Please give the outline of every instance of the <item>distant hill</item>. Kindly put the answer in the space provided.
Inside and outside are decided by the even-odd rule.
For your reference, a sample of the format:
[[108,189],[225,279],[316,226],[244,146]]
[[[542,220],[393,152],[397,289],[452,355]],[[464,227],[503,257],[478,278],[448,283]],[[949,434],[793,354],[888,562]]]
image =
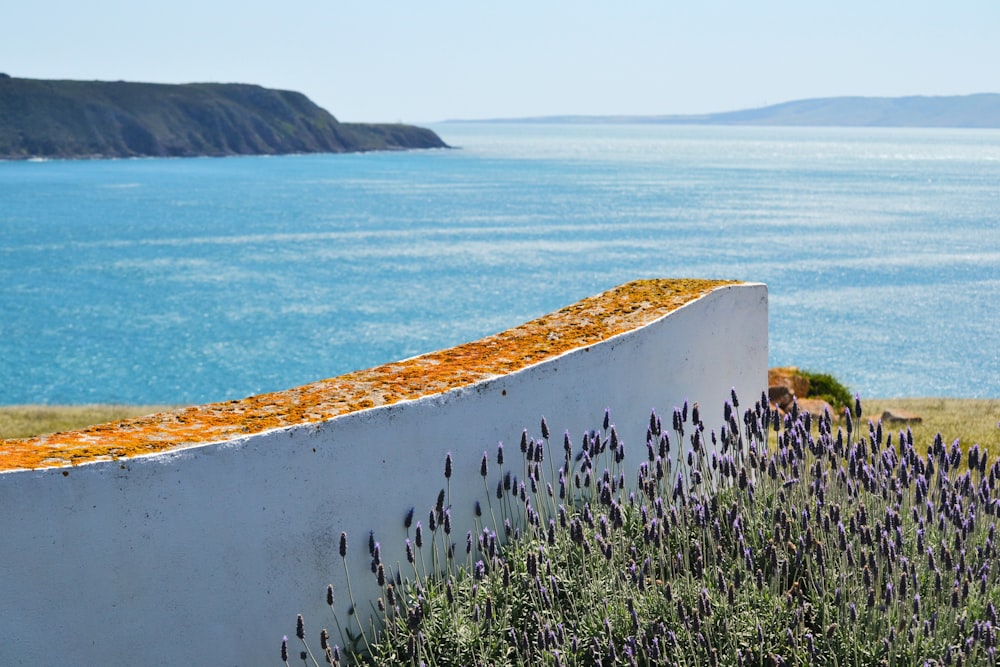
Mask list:
[[503,122],[550,123],[617,123],[735,125],[893,127],[1000,128],[1000,94],[975,94],[964,96],[926,97],[922,96],[888,98],[874,97],[840,97],[800,100],[753,109],[698,115],[629,116],[556,116],[508,119]]
[[22,79],[0,74],[0,159],[55,158],[109,158],[155,156],[209,156],[355,152],[381,150],[447,147],[432,130],[401,124],[370,124],[342,123],[300,93],[268,89],[255,85],[206,83],[176,85],[122,82]]

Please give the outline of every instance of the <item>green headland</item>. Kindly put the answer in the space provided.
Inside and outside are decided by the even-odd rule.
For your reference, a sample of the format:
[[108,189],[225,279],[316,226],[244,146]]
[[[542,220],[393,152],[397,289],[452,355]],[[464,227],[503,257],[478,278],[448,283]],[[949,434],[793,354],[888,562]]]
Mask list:
[[411,125],[343,123],[300,93],[244,84],[198,83],[176,85],[126,82],[23,79],[0,73],[0,159],[168,157],[334,153],[448,147],[433,131]]

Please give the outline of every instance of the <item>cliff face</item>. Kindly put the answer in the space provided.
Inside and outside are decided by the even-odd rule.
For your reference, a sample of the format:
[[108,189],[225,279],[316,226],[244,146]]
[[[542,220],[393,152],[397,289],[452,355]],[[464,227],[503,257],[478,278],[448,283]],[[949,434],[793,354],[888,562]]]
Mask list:
[[402,149],[447,147],[432,130],[401,124],[370,124],[342,123],[300,93],[268,89],[248,84],[193,84],[175,85],[120,82],[35,80],[0,76],[0,159],[105,157],[254,155],[327,152],[331,153]]

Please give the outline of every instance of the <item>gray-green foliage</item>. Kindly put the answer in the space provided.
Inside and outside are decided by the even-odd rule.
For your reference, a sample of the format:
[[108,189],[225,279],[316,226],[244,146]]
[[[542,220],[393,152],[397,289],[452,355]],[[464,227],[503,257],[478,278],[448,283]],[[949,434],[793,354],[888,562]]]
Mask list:
[[[324,651],[335,665],[349,660],[369,664],[485,665],[502,664],[623,665],[852,665],[993,664],[996,648],[1000,591],[995,528],[1000,463],[990,464],[977,445],[964,452],[940,439],[916,445],[908,432],[893,436],[863,417],[859,401],[845,427],[834,429],[829,415],[771,413],[765,397],[739,418],[735,395],[725,408],[727,425],[717,433],[705,430],[696,407],[674,410],[671,428],[664,429],[655,413],[650,420],[645,462],[629,476],[623,468],[624,446],[606,417],[602,428],[588,433],[579,446],[554,446],[543,423],[543,438],[523,438],[521,460],[501,464],[483,455],[484,493],[481,522],[465,549],[449,555],[443,533],[447,508],[439,501],[431,511],[440,517],[396,583],[389,575],[381,589],[382,633],[362,640],[347,623],[337,649],[324,637]],[[441,567],[426,567],[424,552]]]

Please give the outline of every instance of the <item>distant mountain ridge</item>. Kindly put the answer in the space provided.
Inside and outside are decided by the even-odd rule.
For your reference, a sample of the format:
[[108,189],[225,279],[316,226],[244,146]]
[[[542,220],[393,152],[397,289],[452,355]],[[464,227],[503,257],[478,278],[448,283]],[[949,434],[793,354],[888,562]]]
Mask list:
[[299,92],[266,89],[257,85],[208,83],[182,84],[22,79],[0,74],[0,159],[258,155],[301,153],[331,153],[447,147],[432,130],[401,124],[374,124],[342,123]]
[[[799,100],[758,108],[718,113],[693,115],[629,116],[576,116],[570,115],[506,119],[496,119],[492,122],[553,123],[616,123],[736,125],[883,127],[1000,128],[1000,94],[983,93],[963,96],[855,97],[839,97]],[[491,122],[487,121],[455,121],[460,122]]]

